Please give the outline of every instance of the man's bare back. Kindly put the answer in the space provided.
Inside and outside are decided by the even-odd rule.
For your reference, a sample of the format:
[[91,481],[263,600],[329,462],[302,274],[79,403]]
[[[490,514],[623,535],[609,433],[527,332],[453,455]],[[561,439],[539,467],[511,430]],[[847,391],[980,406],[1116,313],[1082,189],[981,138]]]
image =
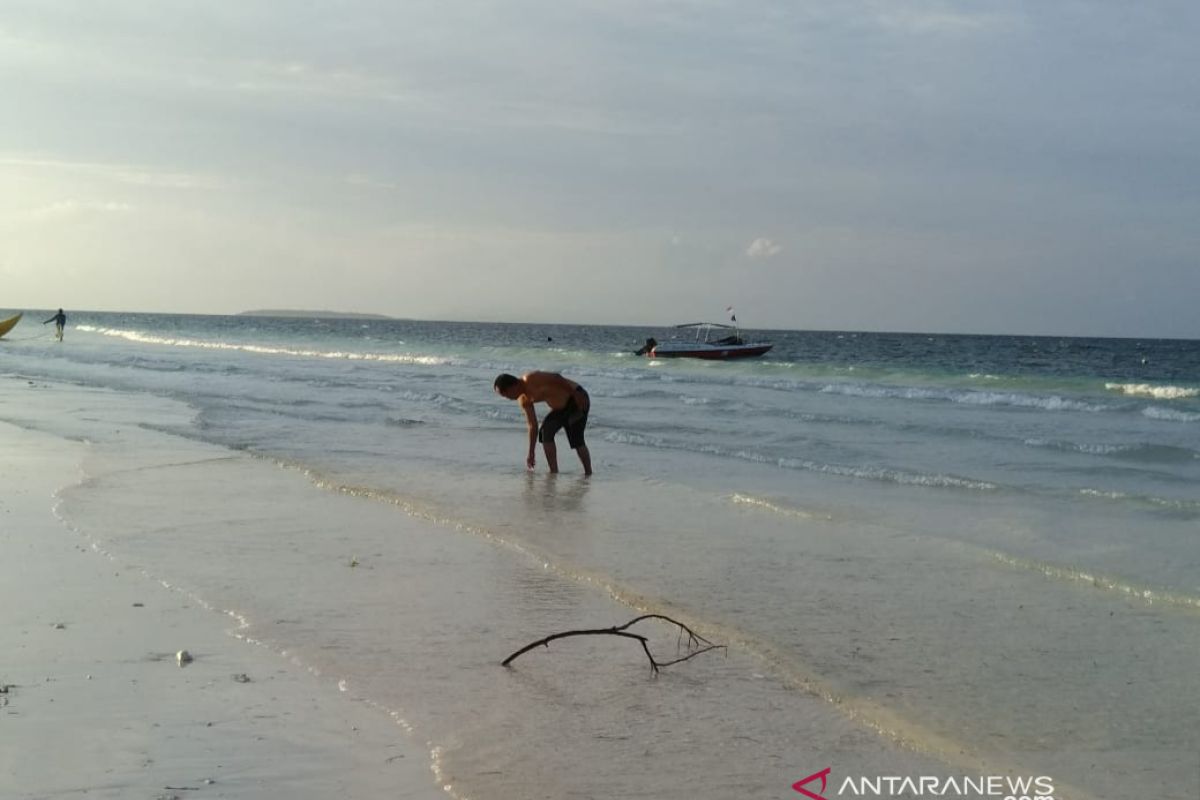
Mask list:
[[[557,373],[537,371],[525,374],[522,378],[524,385],[524,391],[523,396],[526,400],[520,404],[546,402],[552,410],[560,410],[566,407],[569,401],[578,395],[579,384],[566,378]],[[586,396],[584,396],[585,402],[580,404],[582,410],[587,410]]]

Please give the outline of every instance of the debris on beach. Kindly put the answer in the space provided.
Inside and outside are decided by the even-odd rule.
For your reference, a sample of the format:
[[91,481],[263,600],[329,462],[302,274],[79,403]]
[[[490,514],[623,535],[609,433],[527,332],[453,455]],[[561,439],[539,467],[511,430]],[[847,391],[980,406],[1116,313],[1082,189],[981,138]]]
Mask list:
[[355,557],[351,559],[349,563],[349,567],[354,568],[358,566],[359,566],[359,562],[356,557]]
[[250,678],[247,674],[243,673],[238,673],[231,676],[234,681],[240,683],[247,683],[252,682]]
[[[507,667],[518,657],[538,647],[548,647],[550,642],[560,639],[581,636],[609,635],[631,639],[638,641],[648,659],[653,673],[657,675],[660,668],[687,661],[700,654],[717,649],[726,650],[726,645],[716,644],[697,633],[685,624],[665,615],[651,613],[639,616],[622,625],[598,629],[573,630],[556,633],[529,644],[508,656],[500,665]],[[637,623],[649,619],[658,619],[678,627],[677,657],[667,661],[660,661],[651,653],[648,637],[626,630]],[[686,634],[686,654],[678,657],[678,651],[684,643],[684,634]]]
[[186,650],[181,650],[176,653],[176,659],[180,667],[182,667],[193,661],[193,656]]
[[65,630],[67,626],[65,623],[59,622],[55,622],[52,627],[57,630]]

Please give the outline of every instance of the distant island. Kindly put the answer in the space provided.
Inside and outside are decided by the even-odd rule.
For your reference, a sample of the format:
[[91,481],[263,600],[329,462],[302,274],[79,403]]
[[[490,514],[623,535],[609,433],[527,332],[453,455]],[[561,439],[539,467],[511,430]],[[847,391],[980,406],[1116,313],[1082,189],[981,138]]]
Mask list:
[[291,318],[319,318],[342,319],[364,319],[389,320],[395,318],[384,315],[352,312],[341,312],[322,310],[283,309],[262,309],[239,312],[236,316],[280,317]]

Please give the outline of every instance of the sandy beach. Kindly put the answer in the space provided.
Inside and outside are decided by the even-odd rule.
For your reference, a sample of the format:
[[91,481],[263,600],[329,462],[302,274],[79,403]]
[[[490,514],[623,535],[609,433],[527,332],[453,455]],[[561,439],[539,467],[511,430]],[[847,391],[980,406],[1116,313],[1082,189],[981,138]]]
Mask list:
[[[86,445],[0,423],[0,453],[6,484],[0,504],[0,651],[5,653],[0,673],[0,796],[7,798],[109,797],[114,798],[358,798],[443,796],[429,770],[427,754],[386,714],[343,698],[335,685],[261,647],[234,636],[239,622],[147,577],[138,569],[94,549],[85,538],[67,529],[53,513],[57,490],[78,480]],[[176,653],[186,649],[194,660],[180,667]]]

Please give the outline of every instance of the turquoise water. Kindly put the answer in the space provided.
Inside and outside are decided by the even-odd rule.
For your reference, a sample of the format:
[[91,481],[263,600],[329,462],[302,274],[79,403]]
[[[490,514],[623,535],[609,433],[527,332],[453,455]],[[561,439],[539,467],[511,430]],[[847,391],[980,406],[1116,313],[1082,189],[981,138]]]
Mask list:
[[[20,326],[0,346],[0,372],[186,402],[192,415],[181,422],[144,421],[147,431],[284,464],[309,477],[308,492],[348,494],[371,513],[436,521],[443,536],[495,542],[547,565],[535,597],[604,590],[630,606],[679,613],[735,648],[750,670],[810,694],[872,738],[942,759],[1012,765],[1098,797],[1152,791],[1160,797],[1194,797],[1200,738],[1200,680],[1193,669],[1200,642],[1200,346],[1195,342],[781,331],[757,332],[777,345],[765,359],[733,363],[656,362],[631,355],[647,336],[666,337],[663,330],[611,327],[73,313],[62,346],[47,340],[36,326]],[[338,642],[337,672],[364,679],[382,705],[408,708],[449,751],[465,793],[485,797],[494,765],[511,758],[535,771],[554,761],[538,736],[497,744],[459,718],[365,677],[381,659],[378,631],[358,637],[320,614],[298,612],[310,640]],[[558,478],[524,471],[525,433],[519,409],[490,391],[497,371],[558,370],[586,386],[594,401],[587,434],[598,474],[587,482],[561,441]],[[759,742],[726,768],[729,776],[754,773],[754,758],[804,761],[783,743],[789,717],[736,717],[735,728]],[[240,609],[265,604],[267,589],[207,576],[209,592],[228,592]],[[665,796],[694,761],[678,754],[651,796]],[[583,771],[577,782],[597,796],[623,796],[626,789]],[[720,762],[724,738],[696,736],[698,761]],[[864,744],[843,758],[844,772],[875,746]],[[562,746],[581,755],[594,731]],[[345,614],[378,598],[347,598]],[[270,607],[286,602],[286,587],[277,588]],[[509,784],[493,796],[522,795]]]

